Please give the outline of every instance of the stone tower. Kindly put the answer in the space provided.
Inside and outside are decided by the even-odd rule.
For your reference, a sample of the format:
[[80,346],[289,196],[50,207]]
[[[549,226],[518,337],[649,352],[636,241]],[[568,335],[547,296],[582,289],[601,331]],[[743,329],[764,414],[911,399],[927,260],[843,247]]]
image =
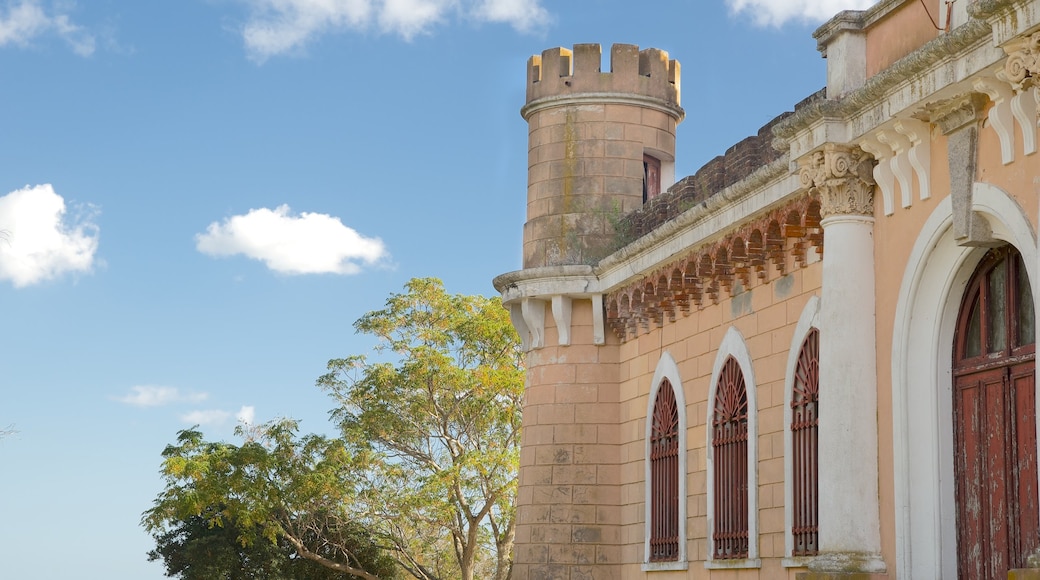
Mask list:
[[529,175],[527,221],[524,228],[523,270],[501,275],[495,281],[528,352],[518,504],[514,577],[518,580],[619,580],[622,552],[641,540],[621,537],[622,518],[643,511],[643,498],[633,491],[643,474],[622,474],[623,449],[620,443],[620,390],[634,387],[631,369],[621,369],[618,339],[604,332],[603,284],[594,265],[617,247],[614,229],[618,220],[674,181],[675,131],[684,114],[679,104],[679,65],[661,50],[614,44],[611,53],[611,72],[601,72],[601,46],[583,43],[572,50],[555,47],[529,59],[527,101],[521,112],[529,124]]
[[527,103],[520,112],[529,125],[529,167],[527,220],[524,231],[524,268],[594,263],[614,249],[614,225],[619,217],[642,206],[645,196],[659,192],[661,184],[674,182],[675,128],[684,116],[679,104],[679,64],[658,48],[640,51],[635,45],[614,44],[611,51],[611,72],[601,72],[601,50],[599,44],[578,44],[573,49],[552,48],[528,61]]

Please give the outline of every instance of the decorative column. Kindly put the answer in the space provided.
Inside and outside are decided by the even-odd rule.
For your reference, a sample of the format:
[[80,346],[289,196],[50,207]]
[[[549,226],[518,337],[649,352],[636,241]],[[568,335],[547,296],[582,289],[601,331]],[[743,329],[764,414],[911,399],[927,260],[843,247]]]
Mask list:
[[859,148],[828,143],[803,161],[800,177],[803,185],[819,195],[826,248],[823,265],[820,321],[819,464],[819,555],[809,564],[810,573],[798,576],[810,579],[836,578],[854,574],[885,572],[885,564],[881,557],[878,481],[878,454],[874,244],[873,237],[875,184],[872,177],[873,159]]

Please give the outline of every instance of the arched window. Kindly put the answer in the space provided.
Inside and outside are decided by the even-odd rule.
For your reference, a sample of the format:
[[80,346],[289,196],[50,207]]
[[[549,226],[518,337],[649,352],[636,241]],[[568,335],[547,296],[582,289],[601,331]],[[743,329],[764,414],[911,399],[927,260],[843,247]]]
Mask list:
[[792,507],[791,534],[793,539],[792,556],[810,556],[818,553],[818,405],[819,379],[819,330],[813,327],[804,340],[800,349],[796,366],[790,404],[791,408],[792,468]]
[[1022,258],[1014,248],[1007,246],[988,251],[967,286],[958,317],[953,357],[954,472],[955,478],[957,545],[959,576],[988,580],[1007,577],[1007,569],[1025,567],[1026,557],[1040,547],[1040,521],[1037,490],[1035,371],[1035,322],[1031,289]]
[[686,484],[686,408],[682,381],[677,364],[669,352],[664,351],[658,361],[647,399],[645,430],[644,481],[645,502],[643,571],[688,570],[686,538],[687,519]]
[[674,392],[669,381],[664,378],[658,390],[653,411],[650,446],[651,490],[650,554],[648,559],[652,562],[675,561],[679,555],[679,415]]
[[730,356],[725,362],[719,375],[713,406],[712,437],[714,472],[714,522],[712,556],[714,560],[748,559],[749,536],[748,507],[749,486],[748,481],[748,446],[749,440],[747,391],[742,370],[736,359]]

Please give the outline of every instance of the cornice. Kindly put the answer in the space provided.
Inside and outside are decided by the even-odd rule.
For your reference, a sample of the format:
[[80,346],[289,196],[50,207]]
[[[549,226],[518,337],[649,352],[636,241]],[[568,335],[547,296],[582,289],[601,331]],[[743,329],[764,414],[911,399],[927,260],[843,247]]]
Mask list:
[[[866,11],[852,10],[846,10],[839,13],[817,29],[813,34],[813,38],[817,40],[817,49],[825,59],[827,56],[827,47],[837,34],[847,31],[863,31],[866,27]],[[906,0],[891,0],[887,3],[892,3],[893,1],[902,2]]]
[[978,19],[985,19],[997,14],[1014,8],[1015,5],[1022,5],[1027,4],[1032,0],[975,0],[967,6],[968,15]]
[[546,97],[531,101],[521,108],[520,113],[525,120],[529,120],[531,116],[540,111],[553,108],[594,104],[617,104],[634,105],[659,111],[675,118],[677,123],[681,122],[685,115],[684,109],[672,102],[657,98],[630,93],[585,93]]
[[855,116],[868,108],[873,107],[892,90],[919,74],[944,61],[954,59],[961,53],[985,40],[992,32],[991,25],[983,20],[973,20],[948,33],[933,39],[914,52],[897,61],[888,68],[867,80],[862,87],[845,95],[840,99],[820,99],[807,104],[773,127],[773,134],[785,142],[823,119],[843,119]]
[[597,278],[591,265],[563,265],[532,268],[505,273],[494,278],[493,285],[502,294],[504,303],[523,298],[555,294],[565,294],[577,296],[596,291]]

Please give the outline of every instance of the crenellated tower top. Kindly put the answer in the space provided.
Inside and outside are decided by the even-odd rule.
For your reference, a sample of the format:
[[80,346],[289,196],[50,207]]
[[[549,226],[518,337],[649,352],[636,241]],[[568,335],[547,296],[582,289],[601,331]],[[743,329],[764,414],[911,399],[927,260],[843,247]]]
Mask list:
[[541,107],[558,105],[574,96],[586,100],[597,95],[616,101],[620,95],[656,102],[660,108],[675,115],[681,120],[680,95],[680,66],[677,60],[670,59],[666,51],[654,48],[639,50],[639,46],[628,44],[614,44],[611,49],[610,72],[601,72],[602,53],[600,44],[575,44],[573,50],[561,47],[551,48],[529,58],[527,68],[528,75],[526,104],[520,112],[526,120],[533,112]]

